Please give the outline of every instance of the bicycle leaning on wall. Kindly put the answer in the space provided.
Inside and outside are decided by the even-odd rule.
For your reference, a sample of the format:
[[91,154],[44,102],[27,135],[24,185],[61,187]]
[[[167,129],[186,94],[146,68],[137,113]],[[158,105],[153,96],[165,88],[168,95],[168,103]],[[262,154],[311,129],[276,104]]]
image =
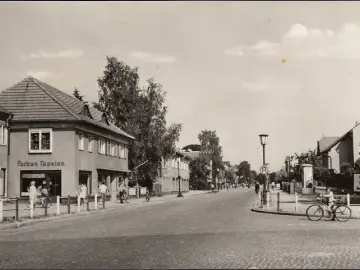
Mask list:
[[345,222],[349,220],[351,217],[351,210],[347,205],[340,203],[340,200],[337,200],[331,210],[333,212],[331,213],[329,210],[327,205],[323,202],[322,203],[322,198],[319,193],[317,199],[317,204],[310,205],[307,209],[306,211],[306,215],[309,220],[314,221],[318,221],[322,219],[325,213],[329,214],[330,219],[332,214],[334,215],[335,219],[341,222]]

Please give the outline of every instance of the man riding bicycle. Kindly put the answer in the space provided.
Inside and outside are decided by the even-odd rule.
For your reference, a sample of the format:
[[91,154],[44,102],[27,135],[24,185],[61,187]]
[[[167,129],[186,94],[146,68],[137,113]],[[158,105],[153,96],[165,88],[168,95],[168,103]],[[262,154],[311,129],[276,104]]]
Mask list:
[[259,182],[256,182],[255,186],[255,190],[256,194],[258,194],[260,189],[260,187]]
[[41,200],[41,202],[44,207],[44,202],[45,200],[49,195],[48,191],[46,187],[45,185],[41,191],[41,197],[42,195]]
[[[320,195],[320,197],[328,198],[327,199],[327,209],[329,216],[331,219],[331,220],[335,220],[335,215],[334,211],[335,201],[333,193],[330,188],[331,187],[327,187],[326,190],[326,194],[324,195]],[[331,214],[333,214],[332,218],[331,218]]]

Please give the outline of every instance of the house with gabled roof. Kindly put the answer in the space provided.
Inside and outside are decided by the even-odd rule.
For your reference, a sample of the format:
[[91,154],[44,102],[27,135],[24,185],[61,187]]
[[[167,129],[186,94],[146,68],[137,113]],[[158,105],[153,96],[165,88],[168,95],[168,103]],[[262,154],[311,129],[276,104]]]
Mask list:
[[317,155],[321,156],[322,158],[323,167],[325,168],[334,170],[335,173],[340,173],[340,168],[342,164],[347,163],[353,166],[355,161],[360,157],[360,147],[359,149],[360,141],[360,123],[356,123],[354,127],[347,131],[340,137],[324,137],[318,141],[317,146]]
[[11,116],[8,125],[8,159],[7,195],[11,197],[28,196],[27,188],[31,181],[36,181],[36,186],[45,185],[49,190],[51,196],[64,196],[77,194],[80,184],[87,184],[88,194],[95,194],[98,190],[99,183],[105,182],[110,191],[111,197],[115,199],[120,183],[128,171],[128,146],[133,137],[111,123],[107,118],[105,114],[72,96],[32,77],[28,77],[0,93],[0,107],[4,108]]

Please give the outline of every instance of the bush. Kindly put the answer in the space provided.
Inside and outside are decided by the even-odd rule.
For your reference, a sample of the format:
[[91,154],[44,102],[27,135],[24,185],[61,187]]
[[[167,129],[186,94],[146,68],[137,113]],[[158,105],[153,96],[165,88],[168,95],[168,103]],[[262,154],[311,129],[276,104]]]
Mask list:
[[205,190],[209,189],[209,183],[208,185],[207,181],[201,179],[191,180],[191,185],[193,190]]

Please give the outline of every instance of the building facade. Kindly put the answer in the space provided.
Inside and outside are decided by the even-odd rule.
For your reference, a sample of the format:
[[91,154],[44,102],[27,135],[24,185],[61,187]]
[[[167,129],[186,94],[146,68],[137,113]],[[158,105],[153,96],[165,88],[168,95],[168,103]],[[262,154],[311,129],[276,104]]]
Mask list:
[[35,181],[37,186],[42,185],[48,188],[51,196],[59,196],[76,195],[80,184],[85,184],[89,194],[96,194],[100,183],[105,182],[109,189],[112,198],[115,199],[122,180],[128,171],[128,144],[134,138],[121,130],[108,121],[105,114],[77,99],[49,85],[34,78],[30,77],[0,93],[0,105],[13,115],[9,123],[9,138],[7,192],[8,197],[17,197],[28,196],[27,189],[31,181]]
[[8,132],[8,127],[9,121],[11,117],[11,114],[3,108],[0,108],[0,197],[6,197],[7,195],[7,190],[8,168],[8,156],[9,158],[8,151],[9,151],[8,144],[9,146],[8,139],[9,141]]
[[160,187],[160,192],[164,194],[165,193],[173,193],[179,191],[179,181],[178,177],[181,177],[180,183],[180,187],[182,192],[189,192],[189,186],[190,170],[189,165],[191,158],[184,153],[179,151],[176,151],[175,155],[171,158],[167,160],[163,159],[161,172],[159,172],[159,175],[155,184]]

